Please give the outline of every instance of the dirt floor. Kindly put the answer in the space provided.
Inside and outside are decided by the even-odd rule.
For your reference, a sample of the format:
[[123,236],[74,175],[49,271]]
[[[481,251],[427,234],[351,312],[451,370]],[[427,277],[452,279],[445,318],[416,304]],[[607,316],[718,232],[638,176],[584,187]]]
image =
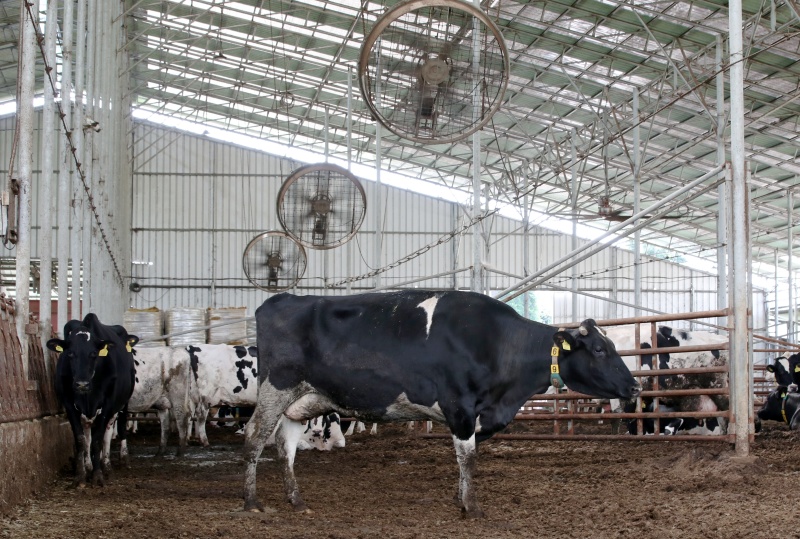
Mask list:
[[243,466],[241,457],[242,437],[227,429],[209,428],[212,448],[191,447],[187,458],[154,458],[157,441],[155,429],[133,436],[131,469],[117,468],[106,488],[71,489],[69,470],[9,519],[0,520],[0,537],[27,539],[66,538],[278,538],[282,539],[425,538],[628,538],[647,539],[678,538],[763,539],[800,537],[800,507],[793,498],[800,478],[800,435],[769,421],[751,449],[755,458],[744,461],[733,459],[731,445],[718,443],[487,441],[479,448],[478,496],[487,515],[483,520],[464,520],[452,501],[458,472],[450,439],[423,439],[410,436],[401,425],[381,425],[377,436],[361,433],[348,438],[346,447],[329,452],[300,451],[295,470],[311,514],[295,513],[285,501],[274,448],[267,448],[259,465],[258,489],[266,514],[242,513]]

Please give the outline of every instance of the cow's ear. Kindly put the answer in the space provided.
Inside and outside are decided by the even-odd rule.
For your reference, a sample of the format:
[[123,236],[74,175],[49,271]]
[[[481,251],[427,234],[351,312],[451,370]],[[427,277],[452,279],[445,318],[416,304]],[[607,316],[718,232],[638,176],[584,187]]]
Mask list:
[[553,337],[554,343],[566,352],[572,351],[578,347],[578,342],[575,338],[570,332],[566,331],[558,331]]
[[59,339],[50,339],[46,344],[47,348],[52,351],[60,353],[64,351],[68,347],[67,342]]
[[100,357],[104,357],[108,356],[110,349],[114,348],[114,343],[109,341],[102,341],[99,346],[98,355]]
[[660,334],[669,339],[672,335],[672,328],[668,326],[660,326],[658,330]]
[[775,369],[774,365],[768,365],[766,369],[767,371],[771,373],[775,373]]
[[126,349],[128,353],[132,352],[132,347],[136,345],[139,341],[139,337],[134,335],[128,335],[128,337],[126,343]]

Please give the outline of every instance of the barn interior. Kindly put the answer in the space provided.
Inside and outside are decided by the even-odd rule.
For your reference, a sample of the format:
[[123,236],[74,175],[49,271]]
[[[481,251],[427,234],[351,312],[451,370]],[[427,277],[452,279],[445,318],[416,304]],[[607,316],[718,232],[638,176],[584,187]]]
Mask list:
[[[22,343],[18,366],[9,359],[0,395],[24,404],[0,408],[0,427],[59,414],[54,395],[38,395],[53,367],[43,344],[67,322],[93,311],[108,323],[134,325],[145,346],[255,341],[254,309],[278,291],[329,296],[411,289],[478,291],[507,302],[527,318],[563,327],[587,318],[614,320],[696,314],[662,323],[730,336],[729,350],[745,350],[730,367],[741,382],[730,413],[752,427],[730,434],[739,454],[750,454],[754,408],[764,396],[754,390],[767,362],[797,348],[794,193],[798,180],[800,6],[793,0],[614,1],[608,0],[475,1],[442,0],[380,1],[80,0],[0,1],[0,168],[4,173],[0,228],[6,250],[0,259],[8,342]],[[56,461],[71,445],[64,441],[48,458]],[[69,434],[55,423],[45,428]]]

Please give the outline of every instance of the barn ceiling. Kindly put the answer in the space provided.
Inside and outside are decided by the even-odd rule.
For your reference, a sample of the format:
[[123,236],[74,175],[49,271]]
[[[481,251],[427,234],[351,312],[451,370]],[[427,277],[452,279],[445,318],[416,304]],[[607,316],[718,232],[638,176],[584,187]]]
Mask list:
[[[501,107],[480,133],[481,178],[486,196],[499,202],[569,219],[573,213],[586,225],[606,229],[617,224],[597,217],[599,197],[609,197],[611,208],[630,216],[638,177],[642,209],[717,167],[719,142],[727,140],[728,1],[493,0],[480,5],[501,31],[510,55],[510,81]],[[376,159],[376,126],[359,92],[356,76],[360,46],[376,21],[394,2],[294,0],[125,0],[130,98],[140,113],[157,113],[203,123],[296,147],[320,152],[374,166]],[[800,98],[800,7],[795,0],[744,0],[745,74],[745,146],[750,175],[752,253],[756,271],[780,257],[785,267],[791,213],[787,194],[798,182]],[[424,181],[472,192],[473,138],[447,144],[415,143],[381,130],[381,167]],[[717,246],[718,192],[714,189],[688,198],[664,219],[655,220],[641,235],[645,241],[680,252],[714,259]],[[19,1],[0,0],[0,102],[14,98]],[[636,148],[640,154],[640,171],[634,170]],[[720,103],[717,86],[724,84]]]

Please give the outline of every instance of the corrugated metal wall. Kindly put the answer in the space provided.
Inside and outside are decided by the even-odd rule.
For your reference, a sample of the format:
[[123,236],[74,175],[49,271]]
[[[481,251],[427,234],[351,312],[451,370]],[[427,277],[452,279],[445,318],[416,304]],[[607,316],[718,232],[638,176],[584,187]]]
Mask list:
[[[195,136],[181,134],[139,123],[134,132],[133,254],[133,279],[145,287],[130,297],[135,308],[207,307],[246,306],[250,314],[269,295],[250,286],[241,267],[242,252],[251,238],[265,230],[280,229],[276,214],[276,196],[285,177],[304,164],[274,157]],[[369,208],[361,231],[347,245],[328,251],[309,250],[308,268],[299,289],[300,293],[345,294],[345,284],[335,290],[325,289],[324,283],[335,283],[392,263],[441,238],[469,220],[468,212],[457,203],[433,198],[384,185],[378,198],[374,182],[363,181]],[[666,312],[716,309],[716,277],[671,263],[645,257],[642,269],[643,297],[648,308]],[[633,303],[633,254],[620,249],[611,248],[578,264],[579,288],[592,294]],[[381,287],[469,266],[472,260],[472,231],[468,232],[380,275]],[[484,262],[497,271],[523,276],[523,234],[520,222],[495,215],[482,223],[484,233],[488,233],[491,249]],[[578,313],[572,313],[572,300],[567,292],[548,295],[555,324],[589,316],[597,318],[633,316],[633,309],[586,297],[580,298]],[[531,256],[530,272],[548,265],[571,251],[571,237],[535,226],[528,237]],[[469,272],[422,281],[413,286],[429,288],[470,288]],[[383,250],[379,261],[375,252],[375,204],[380,204],[383,224]],[[497,290],[513,285],[518,279],[491,272],[488,280],[490,288]],[[351,283],[351,291],[372,289],[376,280],[371,277]],[[552,284],[569,288],[571,284],[569,271],[551,280]]]
[[[249,314],[270,295],[249,285],[242,268],[242,254],[249,241],[262,231],[280,229],[276,211],[276,195],[285,177],[304,164],[212,140],[138,122],[133,131],[133,188],[130,203],[132,238],[130,280],[143,286],[140,292],[130,292],[131,308],[213,307],[246,307]],[[347,294],[348,284],[333,290],[323,287],[388,265],[444,237],[469,221],[469,212],[458,201],[440,200],[385,185],[378,199],[374,182],[363,181],[369,207],[361,231],[347,245],[328,251],[308,250],[308,267],[298,293]],[[643,257],[642,284],[644,307],[670,313],[716,309],[716,277],[669,262]],[[633,303],[633,254],[623,249],[610,248],[578,264],[579,288],[593,295]],[[381,287],[470,266],[472,262],[472,229],[380,275]],[[482,259],[491,269],[522,278],[525,235],[519,221],[495,215],[479,224],[492,248]],[[539,304],[555,324],[591,317],[600,319],[632,316],[634,309],[589,297],[578,299],[578,312],[573,314],[571,294],[559,291],[540,295]],[[530,255],[528,270],[534,272],[571,252],[571,237],[540,227],[533,227],[527,237]],[[469,271],[422,281],[411,286],[430,288],[471,288]],[[13,134],[13,119],[0,120],[0,167],[7,167]],[[515,284],[518,279],[489,271],[487,279],[489,289],[500,290]],[[375,254],[375,204],[380,204],[383,224],[381,260]],[[764,291],[754,294],[754,327],[764,327]],[[352,292],[374,288],[375,276],[349,283]],[[550,285],[571,288],[570,269],[549,281]],[[39,256],[36,229],[31,256]],[[38,170],[35,164],[34,188],[38,189]],[[119,220],[113,225],[121,229],[127,225]],[[36,136],[35,163],[39,154]],[[38,221],[34,203],[34,224]]]

